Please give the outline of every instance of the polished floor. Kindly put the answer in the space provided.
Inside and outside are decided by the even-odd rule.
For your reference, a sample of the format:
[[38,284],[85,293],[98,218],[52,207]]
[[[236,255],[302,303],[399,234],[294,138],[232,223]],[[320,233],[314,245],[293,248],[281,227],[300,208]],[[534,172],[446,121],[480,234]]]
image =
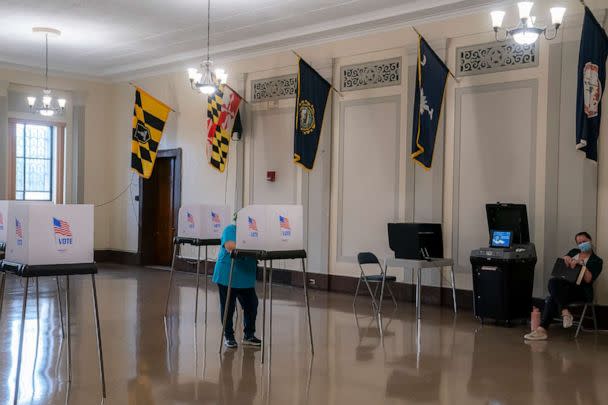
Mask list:
[[[314,358],[310,357],[302,289],[274,286],[273,343],[271,360],[262,365],[260,350],[241,348],[219,354],[219,318],[217,290],[210,283],[207,327],[204,322],[204,293],[201,297],[198,326],[194,328],[194,275],[178,274],[167,323],[162,319],[169,275],[167,271],[115,265],[103,265],[97,279],[108,392],[105,404],[153,405],[176,404],[474,404],[608,404],[608,335],[583,334],[577,341],[572,339],[573,331],[556,330],[550,341],[529,345],[522,342],[523,326],[510,329],[477,324],[470,312],[462,312],[455,318],[449,308],[423,307],[423,321],[417,326],[413,304],[401,303],[397,311],[387,310],[380,323],[371,315],[370,300],[361,298],[354,313],[350,296],[311,291],[312,318],[316,351]],[[72,277],[71,281],[72,381],[68,386],[66,370],[66,340],[61,338],[61,328],[54,279],[40,279],[39,324],[34,289],[30,288],[30,298],[27,309],[22,367],[18,398],[19,404],[101,404],[101,398],[90,277]],[[21,279],[9,278],[0,323],[0,404],[13,404],[23,288]]]

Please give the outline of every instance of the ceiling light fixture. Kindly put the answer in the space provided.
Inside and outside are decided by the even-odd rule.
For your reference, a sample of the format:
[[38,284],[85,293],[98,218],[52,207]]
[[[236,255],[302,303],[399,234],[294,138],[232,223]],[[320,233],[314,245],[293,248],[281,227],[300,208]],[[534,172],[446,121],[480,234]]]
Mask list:
[[505,15],[505,11],[493,11],[490,13],[496,40],[500,42],[506,41],[511,36],[516,43],[523,45],[530,45],[537,41],[542,33],[548,41],[556,38],[558,29],[561,26],[566,9],[563,7],[554,7],[550,9],[552,21],[552,25],[544,28],[534,26],[537,17],[530,15],[534,3],[530,1],[524,1],[517,3],[519,11],[520,24],[516,27],[509,29],[502,28],[503,19]]
[[208,0],[207,19],[207,54],[206,59],[201,65],[200,70],[193,68],[188,68],[188,74],[192,90],[198,91],[206,95],[214,94],[217,90],[219,84],[225,84],[228,76],[223,69],[217,69],[213,73],[212,68],[213,63],[210,58],[210,27],[211,23],[210,14],[210,0]]
[[57,99],[55,104],[50,90],[48,87],[48,40],[49,36],[53,36],[57,37],[61,35],[61,31],[52,28],[42,27],[33,27],[32,32],[36,34],[43,34],[45,39],[45,77],[44,88],[42,93],[41,102],[37,103],[37,97],[33,96],[27,96],[26,98],[30,111],[30,112],[39,114],[43,116],[48,117],[63,113],[65,111],[66,103],[66,99],[62,98]]

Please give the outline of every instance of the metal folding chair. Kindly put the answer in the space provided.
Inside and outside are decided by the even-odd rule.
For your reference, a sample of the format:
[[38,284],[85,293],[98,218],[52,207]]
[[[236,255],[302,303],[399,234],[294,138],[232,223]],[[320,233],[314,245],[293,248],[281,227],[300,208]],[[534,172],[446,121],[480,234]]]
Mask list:
[[[357,286],[353,302],[353,306],[355,305],[356,301],[362,281],[364,282],[369,292],[372,299],[372,307],[377,311],[379,307],[376,301],[376,295],[378,287],[382,284],[383,278],[385,279],[385,284],[394,304],[395,308],[397,307],[397,303],[389,283],[396,282],[397,278],[394,276],[388,276],[384,277],[384,270],[377,257],[372,252],[362,252],[357,255],[358,262],[360,269],[360,275]],[[363,266],[369,264],[377,264],[380,270],[380,274],[366,275]],[[369,283],[377,283],[373,292]]]

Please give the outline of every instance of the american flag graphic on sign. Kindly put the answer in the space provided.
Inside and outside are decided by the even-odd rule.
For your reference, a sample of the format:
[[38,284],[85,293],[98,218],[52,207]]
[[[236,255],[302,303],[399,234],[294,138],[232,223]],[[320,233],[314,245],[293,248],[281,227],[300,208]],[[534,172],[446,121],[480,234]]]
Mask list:
[[18,239],[22,239],[23,237],[23,229],[20,221],[16,219],[16,235]]
[[4,228],[4,222],[2,213],[0,213],[0,230],[3,230]]
[[60,219],[54,218],[53,219],[53,228],[55,235],[62,237],[72,237],[72,233],[68,222]]
[[248,226],[249,230],[257,232],[258,230],[256,221],[254,218],[248,217]]
[[194,225],[194,219],[192,215],[188,212],[187,215],[187,222],[190,224]]
[[212,211],[211,213],[212,221],[212,222],[216,224],[220,224],[221,220],[219,214],[216,213]]
[[288,218],[283,216],[279,216],[280,224],[280,228],[283,229],[288,230],[292,229],[290,227],[289,219]]

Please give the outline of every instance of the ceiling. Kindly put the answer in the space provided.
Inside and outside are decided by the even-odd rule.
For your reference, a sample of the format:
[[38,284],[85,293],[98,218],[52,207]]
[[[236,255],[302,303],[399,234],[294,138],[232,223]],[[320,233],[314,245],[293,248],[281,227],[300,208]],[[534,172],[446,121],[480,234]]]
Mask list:
[[[0,4],[0,62],[36,68],[43,66],[43,37],[32,34],[31,27],[46,26],[62,30],[62,37],[49,39],[50,57],[49,64],[52,71],[78,73],[93,77],[108,78],[123,76],[154,67],[185,64],[201,58],[206,44],[206,0],[2,0]],[[211,37],[213,57],[218,59],[257,54],[315,41],[324,40],[426,20],[471,12],[497,2],[497,0],[211,0]]]

